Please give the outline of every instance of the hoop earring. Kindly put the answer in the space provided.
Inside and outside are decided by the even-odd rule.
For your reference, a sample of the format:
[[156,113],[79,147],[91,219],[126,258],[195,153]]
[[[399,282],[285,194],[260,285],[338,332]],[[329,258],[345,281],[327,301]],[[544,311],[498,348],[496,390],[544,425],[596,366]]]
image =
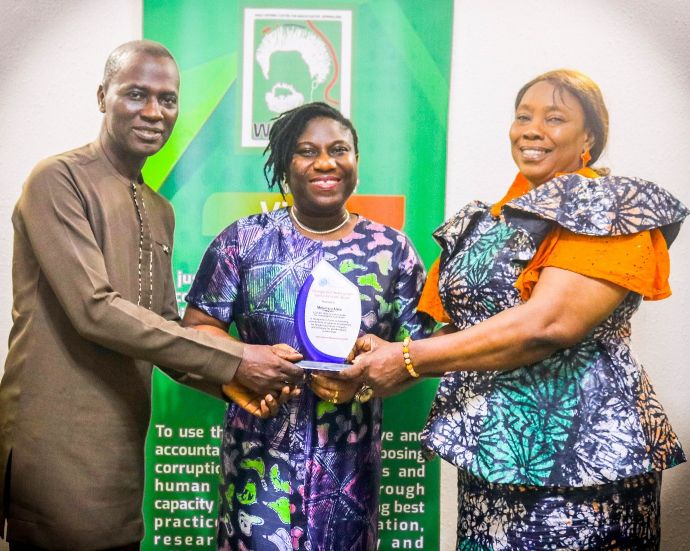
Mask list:
[[590,150],[588,146],[581,155],[581,158],[582,164],[581,168],[587,168],[588,165],[591,160]]
[[280,191],[283,196],[287,195],[289,192],[289,185],[286,178],[284,177],[282,181],[279,182],[279,187]]

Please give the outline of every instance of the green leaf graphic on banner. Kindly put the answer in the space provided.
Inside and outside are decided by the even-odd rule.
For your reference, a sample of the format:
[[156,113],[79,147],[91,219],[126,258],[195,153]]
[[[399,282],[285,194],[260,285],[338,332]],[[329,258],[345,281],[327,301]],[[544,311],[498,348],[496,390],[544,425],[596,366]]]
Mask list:
[[208,62],[202,65],[181,72],[181,83],[179,108],[180,112],[173,134],[160,152],[147,161],[143,171],[144,179],[152,189],[159,190],[174,167],[196,135],[206,122],[237,77],[237,54],[233,53]]

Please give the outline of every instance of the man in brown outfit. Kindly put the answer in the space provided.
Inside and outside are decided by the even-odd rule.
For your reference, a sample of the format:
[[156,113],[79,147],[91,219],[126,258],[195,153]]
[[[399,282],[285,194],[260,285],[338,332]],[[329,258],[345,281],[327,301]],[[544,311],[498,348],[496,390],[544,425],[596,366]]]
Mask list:
[[141,512],[144,472],[144,442],[150,415],[150,387],[152,362],[220,386],[234,379],[258,393],[277,395],[285,385],[299,382],[303,371],[289,362],[299,357],[270,347],[247,345],[180,326],[170,261],[175,217],[169,203],[144,184],[140,173],[147,157],[157,152],[167,140],[177,119],[179,75],[175,60],[163,46],[146,40],[123,44],[109,56],[97,98],[104,120],[98,139],[90,145],[41,161],[26,182],[12,218],[15,231],[13,267],[13,322],[4,377],[0,386],[0,536],[6,520],[11,551],[46,549],[70,550],[137,549],[144,532]]

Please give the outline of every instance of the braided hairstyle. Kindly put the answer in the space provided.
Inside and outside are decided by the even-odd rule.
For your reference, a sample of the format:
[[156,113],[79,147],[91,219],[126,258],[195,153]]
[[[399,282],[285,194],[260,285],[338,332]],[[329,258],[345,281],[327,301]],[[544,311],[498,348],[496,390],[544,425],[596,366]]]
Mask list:
[[316,118],[327,118],[335,120],[350,131],[352,135],[355,153],[358,154],[358,136],[351,121],[345,117],[336,109],[322,102],[315,102],[306,104],[285,112],[275,118],[269,133],[269,142],[263,154],[270,152],[264,166],[263,172],[270,190],[277,185],[284,197],[286,192],[281,183],[286,179],[298,139],[302,134],[310,121]]

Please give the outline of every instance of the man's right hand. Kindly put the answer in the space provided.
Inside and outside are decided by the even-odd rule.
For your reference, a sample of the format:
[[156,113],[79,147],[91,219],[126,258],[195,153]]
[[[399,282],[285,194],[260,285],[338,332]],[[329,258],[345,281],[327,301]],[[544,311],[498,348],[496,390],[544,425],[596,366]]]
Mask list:
[[250,390],[262,396],[268,395],[279,396],[285,386],[295,386],[302,382],[304,377],[304,370],[291,363],[302,359],[302,355],[287,345],[282,344],[273,346],[265,345],[254,345],[246,344],[241,362],[235,374],[235,379],[241,384]]

